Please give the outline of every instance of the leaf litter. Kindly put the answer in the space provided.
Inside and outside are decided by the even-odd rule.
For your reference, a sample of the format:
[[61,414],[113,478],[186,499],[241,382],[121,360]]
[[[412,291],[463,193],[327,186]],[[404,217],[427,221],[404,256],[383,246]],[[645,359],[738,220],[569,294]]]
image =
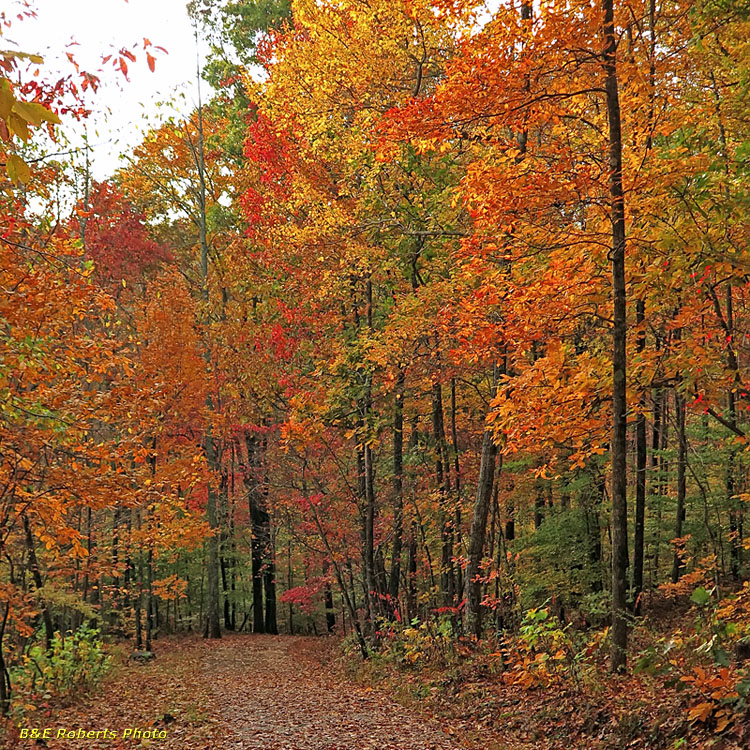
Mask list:
[[[316,638],[230,634],[218,641],[206,641],[197,637],[160,640],[156,646],[156,659],[145,664],[124,664],[94,692],[81,696],[69,705],[34,714],[27,726],[52,727],[52,738],[45,741],[10,738],[7,747],[108,750],[153,746],[169,750],[459,750],[463,745],[443,732],[436,720],[427,719],[398,704],[383,693],[350,682],[321,662],[322,642]],[[117,732],[117,739],[54,739],[60,727],[90,730],[108,729]],[[134,727],[144,730],[166,730],[166,739],[122,739],[124,729]]]

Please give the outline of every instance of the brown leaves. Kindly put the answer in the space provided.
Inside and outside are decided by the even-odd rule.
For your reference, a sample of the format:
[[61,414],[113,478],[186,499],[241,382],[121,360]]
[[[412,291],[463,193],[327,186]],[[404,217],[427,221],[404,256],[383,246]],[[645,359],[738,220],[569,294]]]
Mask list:
[[[115,750],[124,746],[120,735],[127,727],[166,730],[167,738],[158,742],[158,747],[168,750],[346,750],[454,750],[462,745],[449,739],[434,724],[428,723],[375,691],[347,683],[321,666],[319,640],[265,636],[230,636],[213,643],[194,638],[180,641],[160,641],[155,644],[157,659],[147,664],[122,666],[118,676],[106,682],[101,692],[41,720],[42,725],[92,729],[108,727],[118,733],[118,738],[87,741],[86,745],[97,750]],[[54,746],[64,750],[81,747],[78,741],[59,740]],[[31,748],[33,744],[16,745]]]
[[[258,636],[226,639],[207,653],[204,666],[213,676],[211,684],[224,720],[233,733],[225,739],[223,746],[227,750],[345,750],[361,749],[400,750],[451,750],[458,747],[433,724],[424,722],[377,692],[346,683],[333,673],[321,667],[319,643],[311,639]],[[243,694],[235,694],[234,686],[243,684]]]

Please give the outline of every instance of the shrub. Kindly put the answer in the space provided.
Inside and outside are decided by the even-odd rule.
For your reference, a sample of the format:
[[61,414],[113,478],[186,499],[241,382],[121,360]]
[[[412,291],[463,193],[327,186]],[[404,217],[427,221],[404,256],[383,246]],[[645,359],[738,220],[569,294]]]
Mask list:
[[23,658],[23,664],[13,669],[12,678],[17,698],[15,707],[22,712],[35,709],[34,700],[67,697],[93,686],[106,674],[111,664],[111,658],[106,652],[98,630],[84,626],[73,632],[55,635],[48,650],[38,643],[29,648]]

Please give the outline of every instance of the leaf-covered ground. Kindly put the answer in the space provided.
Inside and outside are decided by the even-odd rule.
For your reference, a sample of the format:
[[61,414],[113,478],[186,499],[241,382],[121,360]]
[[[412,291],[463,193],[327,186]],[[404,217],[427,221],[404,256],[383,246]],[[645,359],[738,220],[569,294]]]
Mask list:
[[[158,642],[155,661],[142,665],[128,663],[105,681],[96,692],[79,698],[69,705],[49,712],[43,719],[35,718],[30,726],[52,728],[52,737],[43,744],[11,737],[9,747],[37,748],[41,746],[60,749],[158,747],[170,750],[380,750],[458,750],[463,746],[443,733],[437,723],[396,704],[386,694],[349,682],[324,664],[320,657],[326,642],[312,638],[230,635],[217,642],[195,638]],[[117,732],[117,739],[54,739],[60,727],[91,730],[108,729]],[[167,730],[167,739],[122,739],[123,731],[128,728]]]

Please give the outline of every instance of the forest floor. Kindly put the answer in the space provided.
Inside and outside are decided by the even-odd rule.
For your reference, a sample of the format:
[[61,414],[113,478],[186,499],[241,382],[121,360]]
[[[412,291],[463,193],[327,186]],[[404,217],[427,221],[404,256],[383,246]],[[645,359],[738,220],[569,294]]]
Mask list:
[[[155,660],[141,664],[128,659],[129,652],[115,646],[115,666],[95,690],[72,697],[64,704],[30,706],[23,728],[49,731],[47,740],[22,739],[18,728],[4,739],[7,750],[49,748],[64,750],[120,750],[145,747],[184,750],[590,750],[698,749],[731,750],[750,747],[750,726],[738,726],[720,736],[690,725],[675,690],[665,692],[658,681],[634,675],[614,679],[602,673],[590,685],[567,680],[545,689],[528,690],[501,680],[482,653],[465,655],[453,666],[428,665],[405,669],[379,656],[365,662],[342,652],[339,638],[325,638],[228,634],[216,642],[192,636],[162,638],[154,644]],[[65,732],[95,735],[65,739]]]
[[[29,718],[28,728],[51,728],[48,740],[9,738],[9,747],[110,750],[139,747],[158,747],[167,750],[396,750],[458,750],[466,746],[446,735],[437,721],[394,702],[386,693],[348,681],[331,663],[332,644],[325,639],[282,636],[229,635],[219,641],[205,641],[197,637],[161,640],[155,644],[156,659],[145,664],[123,663],[104,679],[99,688],[68,703]],[[61,730],[99,732],[100,737],[73,739],[57,738]],[[166,738],[143,738],[143,733],[166,732]],[[102,729],[116,733],[116,738],[103,738]]]

